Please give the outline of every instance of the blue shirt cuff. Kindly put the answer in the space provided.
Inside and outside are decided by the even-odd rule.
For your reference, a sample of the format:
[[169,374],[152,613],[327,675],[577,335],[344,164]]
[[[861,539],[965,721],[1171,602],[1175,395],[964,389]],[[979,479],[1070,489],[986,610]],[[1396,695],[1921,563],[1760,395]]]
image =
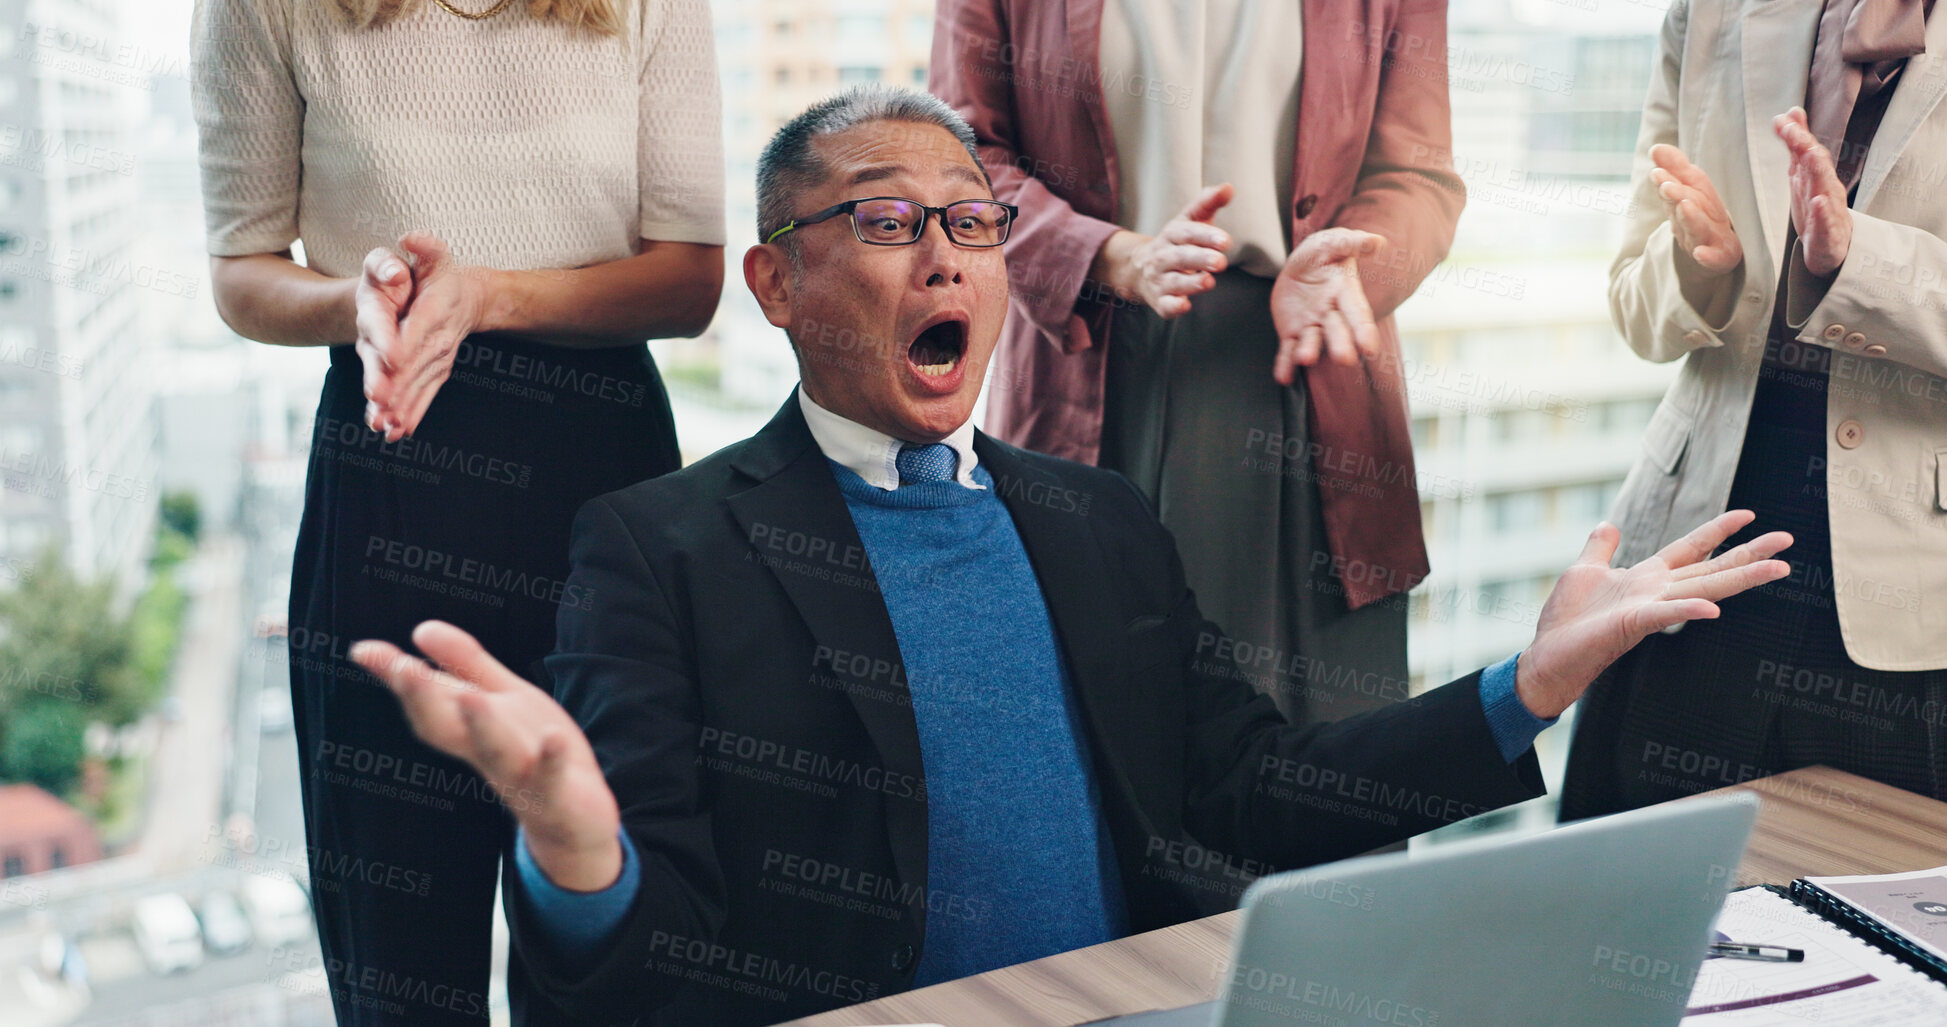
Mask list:
[[1517,664],[1520,652],[1483,670],[1480,679],[1479,690],[1484,712],[1494,738],[1505,761],[1511,763],[1531,747],[1535,739],[1542,731],[1556,723],[1559,718],[1541,718],[1532,713],[1519,698],[1515,688]]
[[604,889],[586,893],[563,888],[549,880],[530,854],[523,827],[516,836],[515,863],[533,914],[541,925],[546,937],[571,970],[589,970],[604,944],[616,934],[632,904],[640,883],[639,858],[626,831],[618,832],[624,863],[617,881]]

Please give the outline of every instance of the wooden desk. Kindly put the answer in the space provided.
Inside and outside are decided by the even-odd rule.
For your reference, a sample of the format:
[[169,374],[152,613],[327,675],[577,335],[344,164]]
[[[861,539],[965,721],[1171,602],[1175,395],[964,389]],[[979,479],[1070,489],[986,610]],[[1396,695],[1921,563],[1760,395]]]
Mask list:
[[[1026,1027],[1067,1027],[1111,1015],[1186,1005],[1216,997],[1239,914],[1234,911],[793,1021],[793,1027],[859,1027],[863,1025],[937,1022],[952,1027],[1003,1025]],[[1812,767],[1707,793],[1756,792],[1765,800],[1740,871],[1738,885],[1787,882],[1798,876],[1897,872],[1947,864],[1947,804],[1826,767]]]
[[1756,791],[1764,803],[1738,874],[1738,886],[1763,883],[1783,884],[1802,876],[1893,873],[1947,865],[1947,803],[1819,765],[1704,794]]

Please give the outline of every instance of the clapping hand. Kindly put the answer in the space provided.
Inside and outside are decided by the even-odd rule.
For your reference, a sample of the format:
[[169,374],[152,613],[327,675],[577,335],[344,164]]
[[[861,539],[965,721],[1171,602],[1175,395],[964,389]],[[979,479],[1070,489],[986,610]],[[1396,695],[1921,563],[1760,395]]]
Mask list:
[[1377,251],[1385,240],[1378,234],[1334,226],[1311,233],[1290,253],[1273,287],[1270,305],[1280,344],[1273,365],[1273,378],[1281,385],[1291,385],[1298,366],[1313,366],[1324,356],[1341,365],[1357,365],[1363,357],[1378,357],[1379,332],[1359,276],[1358,260]]
[[355,346],[364,366],[367,426],[393,443],[416,430],[440,387],[448,379],[460,342],[480,326],[485,299],[481,276],[455,262],[444,242],[428,232],[410,232],[400,238],[396,248],[376,248],[367,255],[358,293],[359,338]]
[[1665,205],[1677,246],[1690,257],[1708,279],[1718,278],[1736,269],[1743,261],[1741,243],[1732,226],[1726,208],[1705,172],[1674,145],[1658,144],[1651,147],[1649,155],[1654,164],[1651,176]]
[[1143,302],[1162,319],[1174,319],[1189,311],[1192,297],[1215,287],[1215,274],[1227,268],[1230,235],[1210,222],[1234,196],[1234,187],[1226,183],[1206,188],[1153,237],[1127,231],[1117,232],[1106,244],[1093,274],[1104,277],[1119,296]]
[[1774,119],[1774,130],[1790,152],[1791,218],[1799,236],[1802,258],[1808,271],[1826,277],[1836,272],[1848,256],[1853,224],[1845,187],[1838,177],[1831,153],[1810,133],[1804,108],[1796,107]]
[[364,259],[355,293],[355,320],[357,331],[354,349],[362,364],[364,391],[366,396],[365,423],[371,431],[391,433],[391,416],[374,401],[375,388],[388,379],[390,371],[387,355],[398,353],[399,324],[411,302],[413,283],[406,261],[397,251],[387,247],[371,249]]

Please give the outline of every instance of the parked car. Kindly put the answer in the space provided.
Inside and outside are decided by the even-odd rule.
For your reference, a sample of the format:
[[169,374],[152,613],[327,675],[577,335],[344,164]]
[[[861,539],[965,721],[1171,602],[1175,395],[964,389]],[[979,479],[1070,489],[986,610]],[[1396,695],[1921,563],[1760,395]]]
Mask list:
[[151,970],[158,975],[197,968],[202,962],[204,953],[198,922],[188,902],[179,894],[171,892],[146,897],[135,903],[132,930],[138,950]]
[[250,926],[236,897],[227,891],[213,891],[204,897],[197,910],[205,948],[212,954],[226,955],[241,951],[249,945],[251,938]]
[[252,932],[259,943],[273,949],[298,942],[312,935],[313,925],[309,900],[302,889],[289,877],[279,873],[247,876],[241,891],[242,904]]

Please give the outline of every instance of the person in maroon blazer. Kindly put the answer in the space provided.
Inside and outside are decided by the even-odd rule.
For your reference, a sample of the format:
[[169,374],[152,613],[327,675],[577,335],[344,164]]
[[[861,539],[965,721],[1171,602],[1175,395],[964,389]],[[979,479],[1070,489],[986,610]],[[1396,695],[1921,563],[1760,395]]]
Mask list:
[[1176,536],[1198,598],[1237,640],[1225,658],[1297,721],[1331,719],[1407,697],[1404,594],[1428,573],[1393,311],[1446,254],[1465,192],[1452,167],[1442,0],[1307,0],[1282,5],[1206,0],[940,0],[929,86],[974,127],[998,197],[1023,209],[1008,255],[1013,300],[990,387],[988,430],[1013,444],[1119,470],[1136,482]]

